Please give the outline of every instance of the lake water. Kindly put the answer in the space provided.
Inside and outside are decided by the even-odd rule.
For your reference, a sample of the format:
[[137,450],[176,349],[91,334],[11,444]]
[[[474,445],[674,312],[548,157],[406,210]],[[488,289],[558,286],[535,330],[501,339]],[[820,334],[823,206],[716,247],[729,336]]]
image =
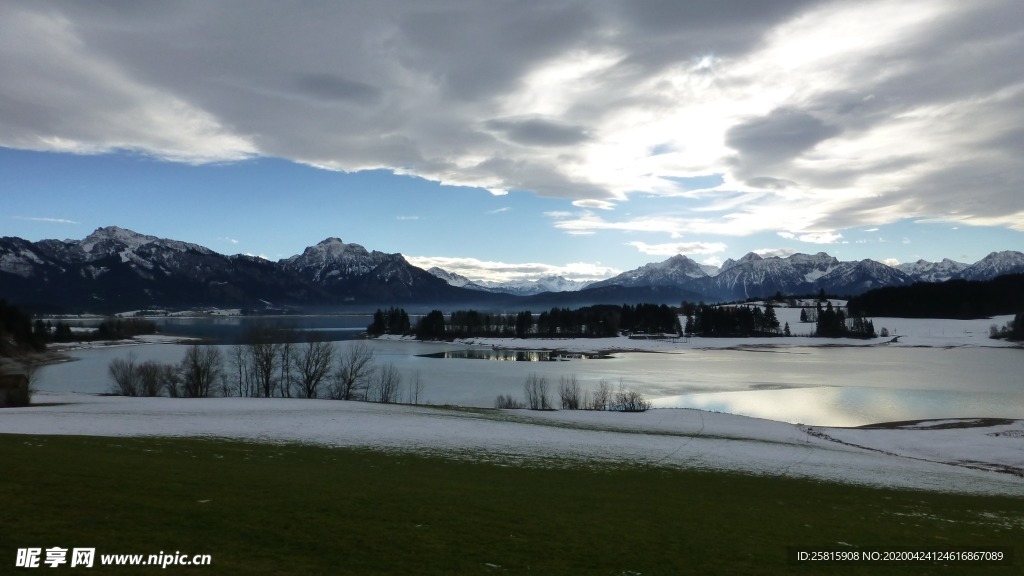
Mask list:
[[[490,407],[499,393],[522,397],[524,379],[533,372],[548,379],[554,397],[560,378],[575,376],[586,390],[596,388],[600,380],[638,390],[658,408],[698,408],[804,424],[844,426],[917,419],[968,417],[1024,418],[1024,349],[967,347],[953,349],[896,346],[848,347],[800,347],[706,350],[696,349],[700,342],[684,345],[675,353],[615,353],[604,359],[550,358],[544,354],[497,353],[485,348],[443,343],[372,341],[376,364],[394,363],[408,383],[417,374],[422,385],[421,402]],[[44,367],[37,377],[38,390],[103,393],[111,388],[107,368],[111,359],[133,355],[139,360],[179,361],[185,350],[181,345],[112,346],[73,352],[76,361]],[[365,317],[349,317],[341,327],[322,320],[306,323],[306,327],[335,330],[339,340],[344,340],[369,323]],[[501,358],[518,361],[485,361],[476,356]],[[339,341],[338,348],[352,345],[352,341]]]

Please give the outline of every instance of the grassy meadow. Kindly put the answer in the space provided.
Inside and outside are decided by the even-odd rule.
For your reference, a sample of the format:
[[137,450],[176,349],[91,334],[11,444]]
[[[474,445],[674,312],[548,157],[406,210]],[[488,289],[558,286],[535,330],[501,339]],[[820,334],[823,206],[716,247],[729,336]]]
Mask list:
[[[262,444],[210,439],[126,438],[0,435],[0,573],[71,572],[122,574],[170,573],[271,575],[288,574],[591,574],[595,575],[714,574],[1020,574],[1022,558],[1003,566],[916,564],[829,565],[791,564],[787,559],[788,546],[1016,546],[1024,554],[1024,497],[988,497],[877,489],[789,478],[649,467],[559,465],[553,462],[519,463],[335,448],[290,444]],[[121,567],[14,569],[17,548],[94,547],[100,554],[211,554],[213,566]]]

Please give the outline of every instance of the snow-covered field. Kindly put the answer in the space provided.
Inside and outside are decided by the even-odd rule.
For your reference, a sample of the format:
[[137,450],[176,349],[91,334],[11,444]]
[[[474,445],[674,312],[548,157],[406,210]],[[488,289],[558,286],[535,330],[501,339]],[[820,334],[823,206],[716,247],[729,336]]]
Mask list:
[[521,463],[550,466],[578,463],[654,465],[801,477],[869,485],[973,493],[1024,495],[1024,419],[960,428],[928,429],[927,425],[900,429],[870,430],[809,427],[740,416],[683,409],[657,409],[642,413],[562,411],[550,412],[470,410],[321,400],[228,398],[206,399],[135,398],[44,393],[36,396],[37,407],[6,409],[0,415],[0,433],[115,436],[152,436],[229,438],[265,442],[293,442],[420,452],[514,464]]

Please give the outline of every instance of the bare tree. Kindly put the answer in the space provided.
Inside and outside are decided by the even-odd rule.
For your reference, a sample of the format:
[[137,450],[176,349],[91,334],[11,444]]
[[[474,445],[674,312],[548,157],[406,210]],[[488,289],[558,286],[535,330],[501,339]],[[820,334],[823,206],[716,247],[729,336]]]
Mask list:
[[116,358],[112,360],[108,366],[108,372],[113,381],[113,384],[111,389],[112,393],[124,396],[138,396],[138,374],[136,366],[134,354],[129,354],[128,359],[120,358]]
[[291,336],[294,332],[289,331],[285,340],[279,344],[278,351],[280,359],[279,363],[280,373],[278,380],[281,397],[292,397],[292,391],[293,380],[291,372],[295,345],[294,338]]
[[161,364],[161,380],[169,396],[173,398],[181,397],[183,394],[181,373],[178,366],[171,364]]
[[187,349],[181,364],[182,384],[182,395],[186,397],[208,397],[214,385],[217,381],[223,368],[222,354],[219,349],[208,345],[193,345]]
[[247,348],[240,344],[236,344],[231,348],[230,355],[230,363],[237,378],[235,393],[241,397],[255,396],[255,388],[253,379],[251,374],[249,356]]
[[593,393],[589,407],[591,410],[606,410],[611,400],[612,391],[611,390],[611,386],[607,380],[601,379],[597,388]]
[[18,355],[17,362],[20,364],[22,373],[24,374],[28,382],[25,401],[25,405],[31,404],[31,398],[35,391],[35,386],[37,382],[39,370],[42,366],[42,362],[36,354],[30,352]]
[[368,379],[373,369],[374,352],[368,343],[361,341],[347,345],[340,356],[338,367],[334,375],[334,380],[331,387],[330,394],[331,399],[348,400],[362,399],[365,395],[365,391],[368,384]]
[[138,395],[143,396],[158,396],[162,393],[164,389],[162,364],[154,360],[147,360],[138,365],[136,369],[137,373]]
[[563,375],[560,379],[559,388],[559,394],[561,402],[561,408],[568,410],[579,410],[583,405],[583,394],[575,373],[567,377]]
[[525,407],[523,403],[516,399],[511,395],[499,395],[496,399],[495,404],[495,408],[500,409],[521,409]]
[[319,394],[319,387],[329,374],[333,361],[335,349],[333,343],[325,341],[317,335],[311,335],[305,346],[301,347],[293,357],[294,368],[297,374],[296,380],[299,396],[306,398],[317,398]]
[[539,376],[535,373],[531,373],[527,378],[524,384],[524,391],[526,399],[526,406],[532,410],[548,410],[553,409],[548,396],[548,383],[545,377]]
[[613,400],[614,409],[625,412],[643,412],[650,409],[652,405],[651,402],[647,401],[640,392],[626,389],[620,379],[619,389],[616,393]]
[[376,370],[373,380],[372,393],[371,400],[382,403],[395,403],[398,401],[401,388],[402,378],[400,373],[393,363],[387,363]]
[[247,346],[251,372],[255,383],[255,395],[263,397],[272,397],[277,386],[275,375],[277,365],[279,344],[269,341],[248,342]]
[[410,382],[409,389],[409,403],[416,405],[420,404],[422,394],[424,387],[421,373],[418,369],[414,374],[413,378]]

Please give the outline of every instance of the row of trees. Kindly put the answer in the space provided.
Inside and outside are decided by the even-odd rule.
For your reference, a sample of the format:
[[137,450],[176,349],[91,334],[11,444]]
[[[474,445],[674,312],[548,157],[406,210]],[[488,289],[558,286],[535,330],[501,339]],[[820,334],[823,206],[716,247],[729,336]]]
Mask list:
[[123,318],[111,317],[103,320],[97,328],[88,331],[78,330],[73,331],[71,325],[63,321],[54,322],[37,319],[32,325],[32,330],[34,337],[37,341],[45,343],[90,341],[101,340],[119,340],[128,339],[140,335],[153,334],[157,332],[157,326],[155,322],[140,318]]
[[556,307],[536,315],[531,311],[523,311],[513,314],[488,313],[475,310],[458,310],[447,316],[439,310],[432,311],[417,322],[415,332],[418,338],[426,340],[474,337],[512,337],[519,338],[542,337],[604,337],[617,336],[621,331],[649,333],[682,333],[677,310],[666,305],[640,304],[633,306],[626,304],[591,306],[574,309]]
[[684,304],[683,311],[686,316],[685,333],[706,337],[739,337],[788,335],[788,324],[780,333],[780,324],[773,305],[769,301],[763,309],[757,306],[715,306],[703,304],[695,305]]
[[[609,410],[631,412],[642,412],[651,408],[651,403],[639,392],[627,389],[621,380],[617,391],[613,391],[607,380],[601,379],[596,389],[589,391],[583,389],[575,374],[560,377],[557,393],[561,409],[566,410]],[[549,383],[546,377],[531,373],[525,380],[522,400],[510,395],[499,395],[495,401],[495,408],[506,409],[555,410],[555,405],[552,399]]]
[[410,317],[407,312],[400,308],[392,307],[387,310],[377,309],[373,316],[373,321],[367,328],[368,335],[373,336],[378,336],[386,334],[401,335],[408,335],[411,331]]
[[388,403],[404,400],[419,404],[423,390],[423,382],[418,372],[407,387],[400,372],[393,364],[375,365],[373,349],[365,342],[350,342],[339,346],[310,332],[302,343],[283,338],[276,327],[257,323],[248,332],[244,342],[231,347],[226,355],[217,347],[206,345],[190,346],[180,363],[168,364],[151,361],[136,363],[134,358],[116,359],[109,365],[113,393],[131,396],[167,395],[174,397],[202,397],[215,396],[328,398],[342,400],[365,400]]
[[848,318],[842,308],[834,308],[830,301],[823,310],[819,301],[815,310],[816,316],[816,336],[823,337],[873,338],[877,336],[872,321],[858,314]]

